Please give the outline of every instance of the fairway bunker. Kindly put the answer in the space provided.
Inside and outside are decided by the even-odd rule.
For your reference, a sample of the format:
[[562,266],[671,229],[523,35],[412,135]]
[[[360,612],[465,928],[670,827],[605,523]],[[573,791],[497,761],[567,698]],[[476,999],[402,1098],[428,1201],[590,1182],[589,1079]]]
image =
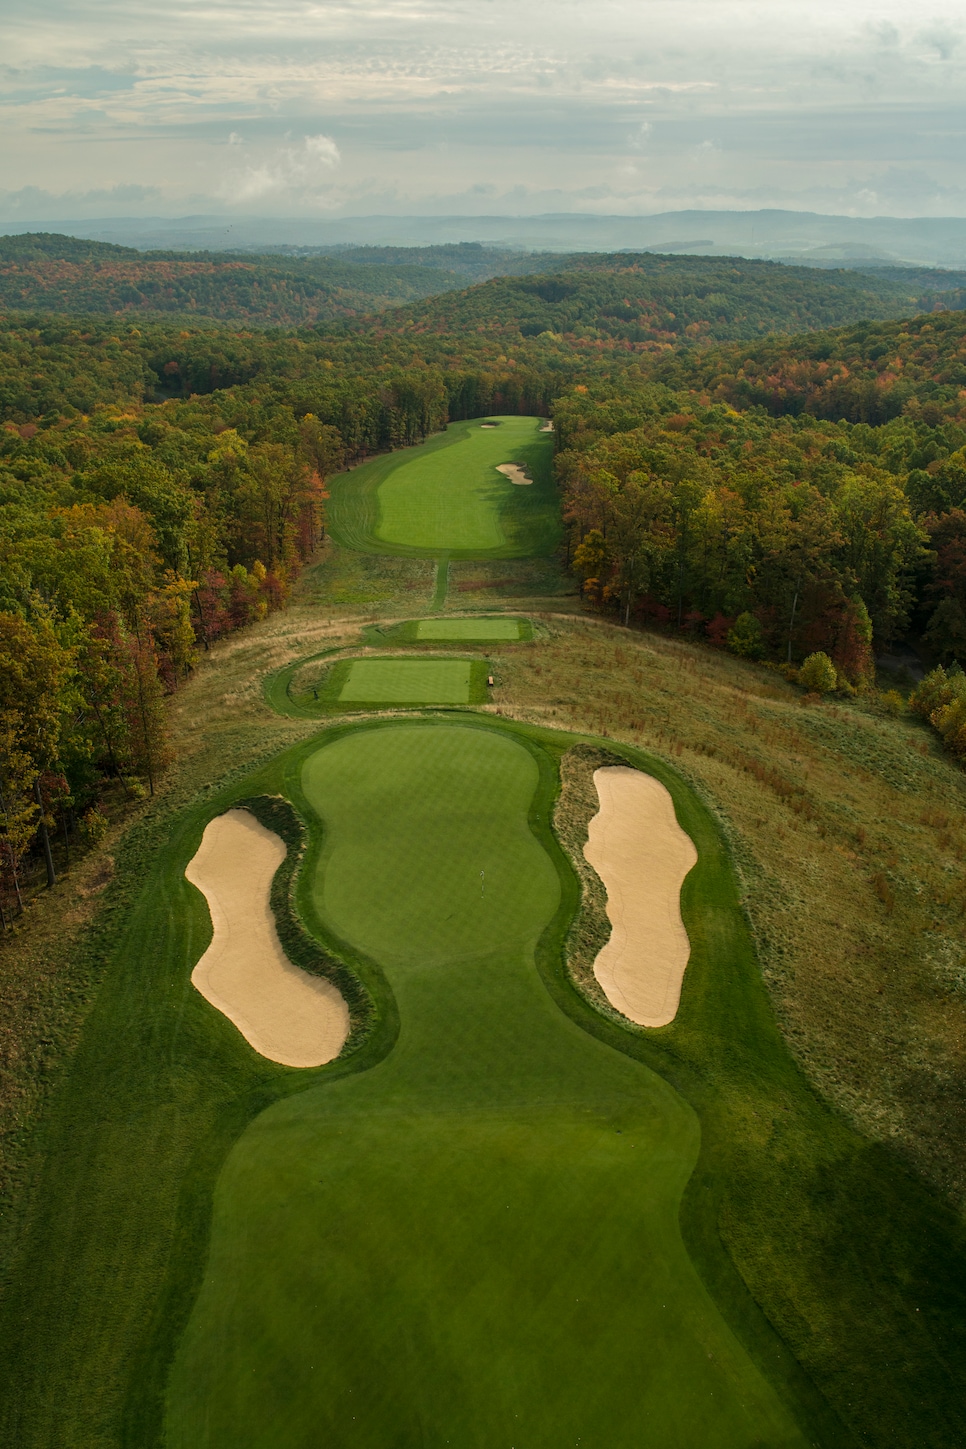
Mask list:
[[522,465],[511,463],[497,465],[497,471],[509,479],[511,483],[520,486],[527,486],[532,485],[533,480],[527,473]]
[[667,789],[656,779],[630,767],[614,766],[597,769],[593,774],[601,809],[590,822],[584,855],[604,883],[607,894],[607,914],[613,927],[611,937],[596,958],[593,971],[611,1006],[640,1026],[657,1027],[669,1024],[677,1013],[682,983],[691,947],[681,916],[680,895],[683,881],[698,859],[694,844],[677,823],[673,801]]
[[278,937],[270,903],[271,882],[287,851],[283,841],[246,810],[235,809],[213,819],[206,827],[200,847],[186,868],[185,877],[203,893],[208,903],[213,929],[211,944],[192,971],[192,983],[211,1005],[231,1020],[256,1052],[270,1060],[290,1067],[316,1067],[337,1058],[349,1034],[349,1013],[342,995],[331,982],[304,972],[288,961]]

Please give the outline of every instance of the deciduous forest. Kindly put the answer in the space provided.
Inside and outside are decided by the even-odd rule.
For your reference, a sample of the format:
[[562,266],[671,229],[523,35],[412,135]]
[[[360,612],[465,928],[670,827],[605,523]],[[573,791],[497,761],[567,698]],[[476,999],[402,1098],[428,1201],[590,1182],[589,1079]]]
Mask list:
[[[22,308],[0,322],[0,813],[4,918],[17,911],[25,872],[55,874],[55,852],[99,837],[106,799],[153,790],[167,758],[164,703],[215,640],[282,606],[299,569],[316,551],[324,530],[327,479],[372,454],[420,441],[452,419],[520,412],[554,418],[557,474],[568,531],[566,558],[590,607],[772,665],[816,691],[874,691],[876,658],[911,638],[932,670],[912,698],[956,754],[966,749],[966,320],[959,306],[958,277],[938,273],[934,284],[740,261],[622,256],[545,259],[543,272],[488,280],[466,289],[466,254],[417,265],[394,249],[368,259],[159,259],[69,239],[5,239],[0,255],[0,302]],[[250,321],[220,326],[218,315]]]

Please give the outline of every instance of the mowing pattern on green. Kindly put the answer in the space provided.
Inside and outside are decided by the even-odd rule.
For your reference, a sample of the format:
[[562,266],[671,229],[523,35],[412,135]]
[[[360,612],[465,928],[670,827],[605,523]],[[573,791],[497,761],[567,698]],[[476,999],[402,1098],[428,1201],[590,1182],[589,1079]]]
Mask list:
[[698,1122],[682,1098],[650,1070],[582,1031],[556,1008],[534,968],[534,949],[560,898],[556,869],[528,825],[537,785],[549,800],[549,757],[491,729],[425,722],[345,734],[307,758],[302,787],[326,826],[315,881],[316,901],[331,929],[384,965],[400,1012],[401,1032],[393,1052],[371,1070],[309,1089],[268,1109],[241,1135],[218,1181],[206,1278],[169,1380],[168,1449],[300,1449],[319,1442],[360,1449],[409,1444],[552,1449],[576,1443],[602,1449],[750,1449],[804,1449],[805,1441],[719,1315],[684,1250],[679,1231],[679,1200],[698,1151]]
[[348,677],[339,694],[340,703],[402,703],[457,704],[469,702],[471,665],[469,660],[447,659],[404,659],[361,659],[352,661]]
[[416,636],[418,640],[439,641],[459,640],[464,641],[493,641],[518,640],[521,636],[520,621],[512,617],[426,619],[418,622]]

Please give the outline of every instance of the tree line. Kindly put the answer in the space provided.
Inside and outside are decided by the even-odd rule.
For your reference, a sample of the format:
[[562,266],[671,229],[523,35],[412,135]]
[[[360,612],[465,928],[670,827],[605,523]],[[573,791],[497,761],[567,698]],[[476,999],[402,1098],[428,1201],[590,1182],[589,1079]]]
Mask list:
[[[826,655],[837,687],[858,690],[872,679],[874,654],[913,632],[945,672],[922,709],[953,747],[958,737],[959,664],[966,655],[966,318],[957,312],[763,342],[648,355],[587,345],[587,338],[522,336],[511,346],[502,327],[479,328],[477,288],[446,330],[398,313],[335,331],[251,332],[160,323],[119,331],[103,320],[8,318],[0,323],[0,816],[3,909],[15,909],[24,851],[40,850],[49,878],[77,836],[96,837],[104,792],[153,790],[166,758],[163,703],[213,641],[279,607],[323,530],[327,477],[371,453],[418,442],[450,420],[499,412],[553,414],[562,502],[570,527],[567,557],[590,601],[624,618],[686,631],[721,647],[795,671],[811,656]],[[568,273],[551,273],[545,281],[568,288]],[[872,388],[878,413],[860,401]]]

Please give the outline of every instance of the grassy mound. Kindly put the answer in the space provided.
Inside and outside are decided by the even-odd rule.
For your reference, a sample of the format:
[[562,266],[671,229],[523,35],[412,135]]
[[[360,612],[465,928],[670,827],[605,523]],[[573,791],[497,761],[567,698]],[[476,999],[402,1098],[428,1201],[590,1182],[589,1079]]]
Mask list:
[[[454,559],[519,558],[551,555],[560,539],[559,507],[552,477],[552,435],[541,432],[538,417],[501,417],[498,427],[484,428],[478,420],[455,423],[423,444],[382,456],[330,481],[329,529],[337,544],[360,551],[419,557],[446,555]],[[507,461],[522,464],[534,482],[529,487],[516,486],[496,469]]]
[[335,711],[404,706],[431,706],[477,704],[487,697],[488,666],[485,659],[428,656],[399,656],[330,659],[326,653],[314,660],[302,661],[268,684],[271,701],[285,713],[313,716],[328,715]]
[[437,619],[426,619],[418,621],[415,633],[417,641],[471,641],[484,642],[517,641],[526,637],[527,622],[510,616],[494,617]]
[[378,1069],[307,1091],[260,1115],[233,1149],[218,1184],[209,1266],[170,1381],[167,1441],[170,1446],[297,1446],[316,1438],[361,1447],[407,1441],[478,1446],[518,1442],[550,1448],[576,1441],[637,1448],[644,1429],[653,1444],[803,1446],[807,1442],[778,1396],[724,1323],[688,1257],[677,1226],[680,1197],[698,1152],[698,1122],[684,1101],[644,1065],[577,1030],[544,989],[533,966],[537,944],[560,913],[564,862],[544,848],[555,777],[550,755],[503,730],[424,721],[357,731],[322,746],[306,759],[301,786],[324,826],[325,843],[308,884],[328,932],[383,966],[400,1012],[400,1043]]
[[455,659],[432,659],[366,658],[349,661],[347,676],[339,691],[339,701],[343,704],[373,703],[436,704],[463,704],[469,702],[471,686],[471,661]]

